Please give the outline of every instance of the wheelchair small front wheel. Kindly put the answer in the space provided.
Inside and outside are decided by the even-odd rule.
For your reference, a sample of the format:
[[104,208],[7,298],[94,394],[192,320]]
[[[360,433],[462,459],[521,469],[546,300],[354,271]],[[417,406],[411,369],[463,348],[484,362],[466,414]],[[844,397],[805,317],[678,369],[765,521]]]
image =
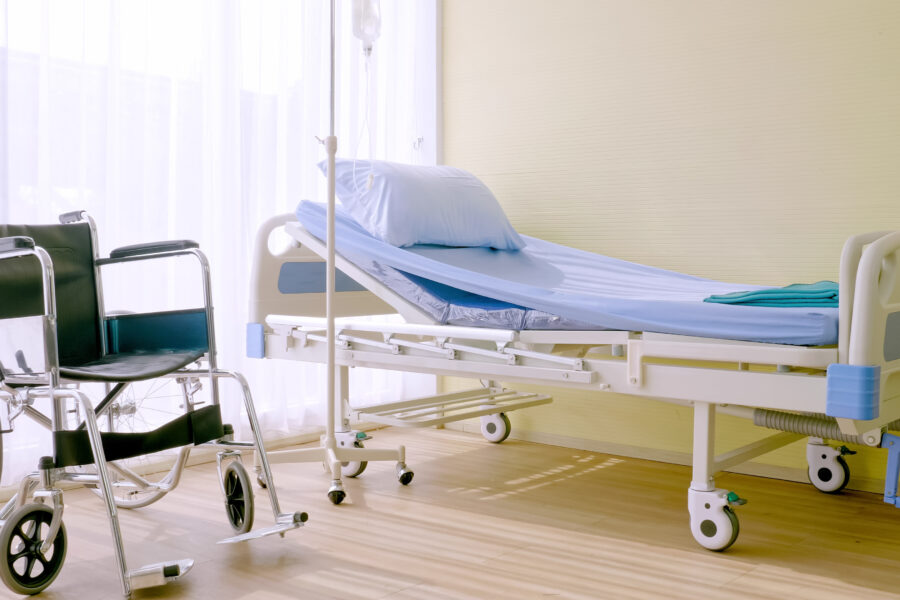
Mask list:
[[66,531],[62,523],[47,553],[40,550],[49,533],[53,510],[41,504],[27,504],[14,511],[0,529],[0,548],[3,554],[0,564],[0,579],[13,591],[20,594],[31,595],[37,594],[45,589],[54,581],[61,569],[66,553]]
[[227,467],[223,476],[223,486],[225,494],[226,513],[232,527],[237,534],[247,533],[252,529],[254,517],[254,499],[252,485],[248,474],[241,462],[233,461]]

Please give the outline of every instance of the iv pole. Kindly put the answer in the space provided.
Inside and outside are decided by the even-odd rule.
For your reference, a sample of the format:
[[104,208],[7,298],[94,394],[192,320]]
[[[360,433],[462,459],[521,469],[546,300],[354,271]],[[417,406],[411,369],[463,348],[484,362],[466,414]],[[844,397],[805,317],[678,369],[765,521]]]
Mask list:
[[[326,268],[326,401],[327,407],[325,431],[319,447],[268,452],[269,463],[306,462],[322,462],[333,478],[327,495],[333,504],[340,504],[346,496],[342,483],[344,464],[348,465],[348,476],[354,476],[362,472],[366,461],[397,460],[397,477],[401,484],[408,485],[415,475],[405,465],[405,448],[401,445],[396,449],[363,448],[362,441],[369,438],[362,432],[356,433],[349,430],[345,404],[343,395],[348,393],[348,368],[337,365],[335,347],[335,313],[334,309],[335,281],[335,159],[337,151],[337,138],[335,134],[335,0],[330,0],[330,111],[329,134],[322,142],[327,153]],[[337,431],[337,422],[341,423],[341,432]],[[349,463],[357,463],[355,469]]]
[[[326,336],[327,340],[326,363],[326,375],[327,379],[326,394],[327,414],[324,444],[332,474],[332,487],[328,492],[333,502],[337,493],[344,494],[340,480],[340,462],[336,460],[335,451],[337,447],[335,433],[335,403],[343,400],[336,397],[336,376],[334,295],[335,291],[335,227],[334,222],[335,200],[335,160],[337,149],[337,141],[335,131],[335,0],[330,0],[330,116],[329,133],[324,142],[327,155],[327,206],[326,219],[327,223],[326,238],[327,255],[326,260]],[[335,504],[343,500],[342,496]]]

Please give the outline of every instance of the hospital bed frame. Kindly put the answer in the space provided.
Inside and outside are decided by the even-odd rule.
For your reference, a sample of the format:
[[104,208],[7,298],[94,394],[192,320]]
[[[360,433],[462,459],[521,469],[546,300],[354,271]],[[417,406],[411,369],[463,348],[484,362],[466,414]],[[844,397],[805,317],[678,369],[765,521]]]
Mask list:
[[[338,253],[336,267],[363,288],[336,293],[336,376],[341,392],[335,426],[348,444],[357,439],[348,420],[349,413],[367,421],[402,426],[426,426],[479,416],[487,438],[500,442],[508,433],[507,411],[551,401],[548,397],[505,390],[496,381],[530,383],[654,398],[693,406],[693,473],[688,495],[691,533],[703,547],[717,551],[727,549],[738,537],[739,523],[733,508],[746,502],[735,493],[715,486],[715,474],[807,436],[809,479],[818,489],[832,494],[844,488],[849,478],[846,442],[889,449],[885,501],[900,506],[896,487],[900,466],[900,438],[886,432],[900,424],[900,232],[881,231],[851,237],[844,246],[840,264],[839,341],[837,347],[807,347],[627,331],[519,331],[442,325]],[[306,293],[287,294],[279,292],[279,277],[286,265],[322,263],[326,246],[300,225],[292,214],[270,218],[258,231],[253,268],[248,345],[249,356],[325,363],[324,290],[313,287]],[[346,384],[349,366],[429,373],[482,380],[482,389],[356,409],[349,402]],[[763,439],[717,455],[714,442],[716,415],[722,413],[753,419],[754,424],[780,431]],[[270,236],[279,228],[289,235],[291,246],[278,254],[269,251]],[[400,453],[366,456],[360,448],[345,460],[360,461],[403,457]],[[404,322],[369,316],[399,312]],[[271,462],[286,462],[298,458],[287,454],[283,461],[270,453]],[[359,467],[355,461],[343,474],[355,475]]]

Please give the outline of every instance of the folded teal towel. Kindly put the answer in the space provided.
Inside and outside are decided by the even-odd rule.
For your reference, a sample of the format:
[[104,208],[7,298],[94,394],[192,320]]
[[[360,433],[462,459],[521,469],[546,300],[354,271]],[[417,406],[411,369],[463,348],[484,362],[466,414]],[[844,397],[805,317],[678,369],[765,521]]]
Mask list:
[[780,288],[772,288],[710,296],[704,299],[704,302],[758,306],[785,307],[795,306],[802,307],[838,307],[838,284],[831,281],[822,281],[812,284],[793,284]]

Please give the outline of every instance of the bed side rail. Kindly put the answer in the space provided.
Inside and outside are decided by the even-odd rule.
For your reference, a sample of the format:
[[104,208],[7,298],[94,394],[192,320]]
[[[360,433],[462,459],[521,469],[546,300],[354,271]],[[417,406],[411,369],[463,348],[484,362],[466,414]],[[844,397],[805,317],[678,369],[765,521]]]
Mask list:
[[[841,327],[847,343],[840,339],[839,361],[849,365],[875,369],[874,374],[879,389],[877,419],[868,423],[867,429],[900,418],[900,231],[890,232],[875,232],[851,238],[845,246],[841,269]],[[858,263],[852,259],[858,257]]]

